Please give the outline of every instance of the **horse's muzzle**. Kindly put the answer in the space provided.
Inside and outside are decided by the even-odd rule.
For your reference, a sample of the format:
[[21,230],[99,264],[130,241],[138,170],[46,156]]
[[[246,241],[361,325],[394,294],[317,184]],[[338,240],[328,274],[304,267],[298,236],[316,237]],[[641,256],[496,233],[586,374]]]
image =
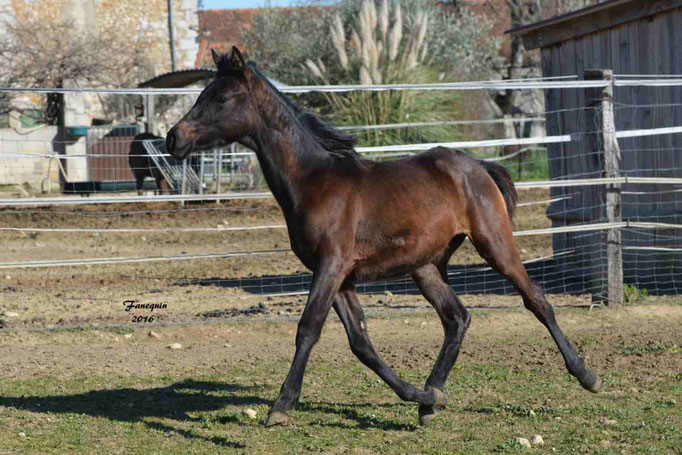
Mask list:
[[178,150],[177,146],[176,125],[168,131],[166,138],[166,150],[173,158],[178,159],[182,159],[187,155],[182,153]]

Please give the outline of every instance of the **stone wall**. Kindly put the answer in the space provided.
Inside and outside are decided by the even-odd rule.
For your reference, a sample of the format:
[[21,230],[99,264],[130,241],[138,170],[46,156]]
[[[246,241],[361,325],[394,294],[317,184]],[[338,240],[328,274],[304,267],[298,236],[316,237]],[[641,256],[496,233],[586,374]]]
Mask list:
[[[98,33],[117,43],[111,49],[128,49],[132,52],[143,52],[145,65],[134,78],[140,82],[171,70],[167,0],[0,0],[0,12],[19,20],[29,15],[38,14],[47,21],[64,21],[74,25],[74,33]],[[178,70],[193,68],[198,50],[198,0],[173,0],[175,27],[176,60]],[[102,49],[101,52],[110,52],[110,49]]]

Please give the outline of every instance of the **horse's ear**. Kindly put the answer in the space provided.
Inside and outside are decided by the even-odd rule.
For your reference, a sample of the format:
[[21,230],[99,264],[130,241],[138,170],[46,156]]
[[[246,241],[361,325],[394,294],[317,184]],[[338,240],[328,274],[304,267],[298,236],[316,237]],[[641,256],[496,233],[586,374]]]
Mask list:
[[241,53],[237,47],[233,45],[231,56],[231,63],[234,68],[243,71],[246,67],[246,63]]
[[211,49],[211,52],[213,60],[217,68],[219,65],[219,61],[220,63],[221,58],[220,54],[219,54],[213,49]]

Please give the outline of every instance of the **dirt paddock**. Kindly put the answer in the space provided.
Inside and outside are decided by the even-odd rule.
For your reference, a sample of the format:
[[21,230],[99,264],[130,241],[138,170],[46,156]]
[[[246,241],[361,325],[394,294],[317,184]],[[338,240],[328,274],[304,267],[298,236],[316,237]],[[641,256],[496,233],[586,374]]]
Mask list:
[[[0,210],[0,228],[103,229],[169,229],[208,228],[217,230],[206,232],[30,232],[0,231],[2,242],[2,263],[53,260],[168,256],[257,251],[275,251],[267,254],[226,258],[62,267],[5,269],[0,271],[0,310],[4,326],[10,328],[68,327],[77,324],[117,324],[132,322],[131,313],[123,311],[125,301],[132,300],[145,304],[163,303],[168,307],[154,314],[155,320],[169,323],[201,319],[208,312],[225,316],[253,315],[257,317],[294,315],[301,311],[304,295],[267,300],[263,295],[287,292],[288,288],[279,284],[286,275],[290,284],[297,276],[309,273],[290,251],[286,230],[279,228],[244,231],[227,231],[232,227],[284,225],[280,210],[273,200],[247,201],[188,205],[183,209],[174,203],[67,206],[43,208],[21,208]],[[546,203],[519,208],[515,223],[515,230],[543,228],[551,226],[545,215]],[[530,236],[517,239],[524,260],[552,256],[550,236]],[[384,296],[364,297],[369,308],[426,307],[421,299]],[[466,242],[452,259],[452,264],[484,264],[471,245]],[[466,299],[471,306],[507,305],[509,298],[472,297]],[[521,202],[548,200],[550,194],[545,190],[521,191]],[[556,296],[557,304],[586,304],[586,297]],[[260,304],[262,308],[246,313],[235,310],[247,310]]]
[[[463,301],[473,312],[472,323],[446,391],[450,406],[427,428],[418,428],[416,405],[404,403],[352,356],[340,321],[332,315],[311,358],[302,397],[289,426],[265,430],[261,425],[292,358],[297,318],[305,303],[305,295],[267,296],[283,291],[282,275],[293,281],[306,272],[291,253],[278,253],[217,259],[1,270],[0,285],[0,454],[32,453],[354,453],[513,453],[523,450],[514,439],[541,434],[546,444],[532,447],[537,453],[682,453],[682,300],[677,296],[651,296],[641,304],[616,308],[590,307],[589,295],[550,294],[564,331],[605,380],[602,394],[585,393],[565,371],[557,350],[544,327],[524,308],[518,295],[461,295]],[[215,232],[41,233],[1,231],[2,263],[43,260],[158,256],[289,249],[285,229],[229,232],[223,229]],[[174,204],[90,206],[0,210],[0,227],[78,228],[82,229],[224,227],[283,224],[280,212],[271,200],[178,207]],[[379,352],[401,376],[421,386],[436,358],[443,336],[437,316],[420,295],[388,292],[360,296],[369,317],[368,329]],[[519,208],[515,230],[549,227],[544,204]],[[552,256],[550,236],[519,237],[518,242],[524,259]],[[470,244],[453,256],[453,264],[482,264]],[[522,201],[548,200],[547,191],[522,191]],[[248,408],[257,412],[255,420],[243,414]],[[126,310],[131,303],[143,306]]]

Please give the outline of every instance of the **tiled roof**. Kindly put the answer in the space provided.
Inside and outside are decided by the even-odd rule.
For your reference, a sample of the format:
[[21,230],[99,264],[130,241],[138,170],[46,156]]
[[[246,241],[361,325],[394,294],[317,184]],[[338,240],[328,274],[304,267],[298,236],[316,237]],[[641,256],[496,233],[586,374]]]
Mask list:
[[195,63],[196,67],[214,67],[210,50],[214,49],[221,53],[225,53],[233,46],[237,46],[241,49],[245,50],[245,44],[241,40],[242,30],[248,30],[254,17],[263,12],[263,8],[252,8],[248,9],[222,9],[202,10],[198,11],[199,29],[199,49]]

